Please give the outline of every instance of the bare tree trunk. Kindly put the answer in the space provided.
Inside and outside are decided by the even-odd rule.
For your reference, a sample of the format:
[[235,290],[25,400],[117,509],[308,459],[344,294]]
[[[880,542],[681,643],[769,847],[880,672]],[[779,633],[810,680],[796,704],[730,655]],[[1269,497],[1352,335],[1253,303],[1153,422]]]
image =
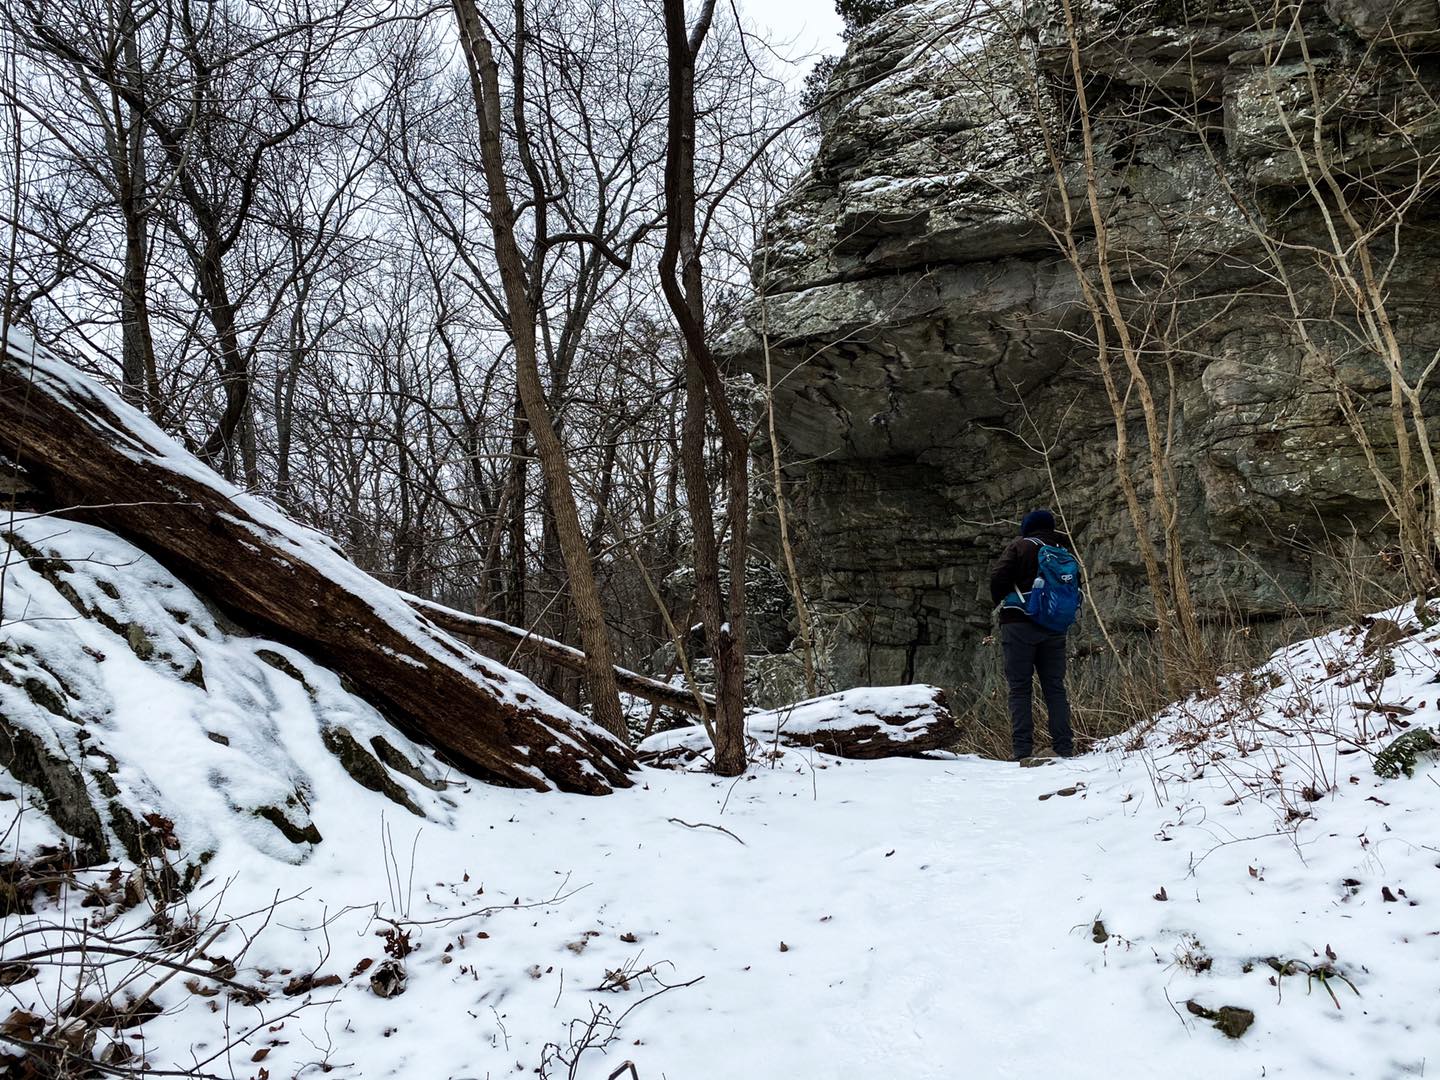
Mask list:
[[[705,0],[693,30],[688,29],[684,0],[663,0],[669,67],[669,136],[665,174],[666,233],[660,268],[664,296],[685,340],[686,408],[682,424],[681,457],[693,529],[697,603],[716,672],[715,771],[721,775],[739,775],[745,771],[745,595],[748,511],[748,440],[729,409],[724,383],[706,338],[701,260],[696,227],[695,153],[695,62],[713,18],[715,0]],[[719,428],[727,491],[725,523],[729,532],[729,590],[722,600],[720,562],[705,465],[705,432],[711,412]]]
[[818,693],[814,645],[808,607],[789,530],[789,515],[784,488],[780,446],[775,416],[771,350],[768,328],[768,299],[762,295],[760,299],[761,323],[761,341],[764,358],[766,401],[766,414],[771,460],[772,485],[777,518],[779,538],[789,586],[796,609],[807,697],[814,698]]
[[535,310],[525,263],[515,238],[515,210],[511,201],[500,139],[502,127],[498,73],[489,40],[473,0],[452,0],[469,71],[480,131],[482,163],[490,199],[490,223],[495,242],[495,253],[510,318],[509,329],[516,356],[517,387],[544,476],[547,496],[568,575],[570,593],[587,662],[586,682],[595,719],[619,738],[628,738],[614,673],[614,654],[570,478],[567,458],[548,406],[538,366]]
[[[111,153],[125,230],[124,263],[121,291],[122,353],[122,382],[126,399],[143,408],[154,419],[160,419],[161,403],[148,303],[149,237],[145,203],[146,171],[143,118],[112,89],[111,100],[115,115]],[[123,59],[130,78],[139,78],[140,62],[133,4],[125,0],[118,15]]]
[[1088,210],[1095,233],[1096,265],[1104,311],[1114,329],[1120,351],[1141,406],[1147,440],[1153,504],[1160,520],[1166,553],[1168,584],[1156,601],[1168,604],[1188,668],[1186,678],[1195,678],[1204,650],[1186,574],[1178,521],[1178,504],[1169,480],[1166,449],[1153,393],[1114,281],[1110,259],[1109,224],[1100,200],[1093,131],[1078,31],[1071,0],[1060,0],[1065,20],[1082,145],[1082,161]]

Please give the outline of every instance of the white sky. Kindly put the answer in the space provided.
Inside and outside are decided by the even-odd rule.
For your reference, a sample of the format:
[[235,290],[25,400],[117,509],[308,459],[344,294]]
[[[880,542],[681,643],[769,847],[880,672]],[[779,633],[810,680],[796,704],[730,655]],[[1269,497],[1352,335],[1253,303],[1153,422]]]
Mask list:
[[781,55],[799,63],[793,82],[800,81],[816,58],[824,54],[837,54],[843,51],[840,35],[843,23],[834,8],[834,0],[736,0],[737,5],[744,16],[766,32]]

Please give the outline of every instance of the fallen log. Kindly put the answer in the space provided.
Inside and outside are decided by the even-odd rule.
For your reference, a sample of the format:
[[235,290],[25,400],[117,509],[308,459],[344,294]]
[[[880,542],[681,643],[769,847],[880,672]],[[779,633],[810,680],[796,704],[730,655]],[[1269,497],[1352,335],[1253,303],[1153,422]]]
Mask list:
[[241,618],[298,646],[349,677],[361,693],[391,718],[429,741],[458,766],[486,780],[514,786],[598,794],[631,784],[632,754],[619,740],[512,671],[459,642],[344,557],[332,540],[287,518],[263,500],[243,493],[211,471],[124,401],[15,332],[0,348],[0,450],[21,466],[59,514],[92,520],[128,536]]
[[[559,666],[579,672],[584,672],[585,656],[582,650],[487,617],[465,613],[416,596],[400,593],[402,597],[414,608],[441,629],[452,634],[469,636],[501,646],[526,650]],[[705,709],[713,712],[715,705],[713,696],[693,693],[689,690],[616,666],[615,671],[619,690],[655,704],[696,716],[701,715],[701,701]]]
[[[940,749],[955,741],[957,732],[944,690],[926,684],[895,687],[862,687],[811,699],[777,709],[752,713],[746,718],[746,736],[761,747],[779,742],[782,746],[812,748],[841,757],[859,759],[912,756]],[[637,751],[641,761],[657,765],[684,764],[709,751],[709,740],[698,726],[655,734],[640,745]]]
[[762,741],[775,739],[777,734],[782,745],[812,747],[841,757],[860,759],[912,756],[939,749],[955,741],[958,734],[944,689],[923,684],[895,687],[859,687],[753,715],[747,719],[747,730]]

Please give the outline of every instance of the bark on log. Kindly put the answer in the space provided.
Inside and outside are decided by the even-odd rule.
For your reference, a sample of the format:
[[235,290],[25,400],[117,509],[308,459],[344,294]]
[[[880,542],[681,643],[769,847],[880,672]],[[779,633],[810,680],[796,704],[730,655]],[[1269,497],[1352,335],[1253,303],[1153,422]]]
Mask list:
[[122,400],[14,333],[0,348],[0,449],[26,469],[54,506],[129,536],[228,609],[333,665],[394,720],[429,740],[458,766],[484,779],[513,786],[600,794],[631,784],[632,754],[619,740],[523,678],[452,638],[344,557],[331,540],[291,521],[265,502],[232,488]]
[[[414,608],[437,626],[449,633],[474,637],[487,642],[512,648],[522,648],[544,659],[570,670],[584,673],[585,655],[582,650],[499,621],[458,611],[419,597],[401,594]],[[695,693],[617,666],[615,670],[617,683],[621,691],[655,704],[697,716],[702,714]],[[713,715],[715,704],[713,696],[700,694],[706,708]]]

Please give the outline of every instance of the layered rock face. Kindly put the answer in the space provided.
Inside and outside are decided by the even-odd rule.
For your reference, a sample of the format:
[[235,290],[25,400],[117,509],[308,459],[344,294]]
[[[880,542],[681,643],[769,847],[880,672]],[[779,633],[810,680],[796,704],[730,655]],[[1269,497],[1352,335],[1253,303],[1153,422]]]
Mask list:
[[[853,88],[822,112],[818,157],[775,214],[753,269],[761,297],[730,344],[744,368],[772,384],[811,592],[830,643],[829,670],[835,685],[924,681],[964,690],[994,659],[978,646],[991,627],[987,566],[1029,507],[1053,506],[1078,540],[1096,602],[1115,634],[1139,632],[1154,618],[1134,532],[1115,473],[1116,422],[1097,365],[1095,320],[1078,283],[1108,257],[1136,347],[1157,399],[1178,500],[1188,579],[1203,612],[1266,620],[1335,608],[1357,570],[1383,577],[1387,523],[1373,470],[1395,472],[1395,439],[1379,333],[1342,280],[1358,249],[1340,214],[1342,201],[1368,238],[1395,347],[1417,373],[1439,346],[1440,249],[1428,184],[1439,127],[1438,5],[1337,0],[1268,12],[1222,0],[1200,12],[1175,3],[1076,6],[1098,201],[1109,235],[1099,243],[1087,203],[1085,139],[1059,0],[986,10],[948,1],[907,4],[857,36],[830,85]],[[1144,430],[1111,322],[1106,328],[1141,496],[1149,500]],[[1423,411],[1436,418],[1440,397],[1428,389]],[[1377,464],[1371,466],[1353,423],[1362,426]]]

